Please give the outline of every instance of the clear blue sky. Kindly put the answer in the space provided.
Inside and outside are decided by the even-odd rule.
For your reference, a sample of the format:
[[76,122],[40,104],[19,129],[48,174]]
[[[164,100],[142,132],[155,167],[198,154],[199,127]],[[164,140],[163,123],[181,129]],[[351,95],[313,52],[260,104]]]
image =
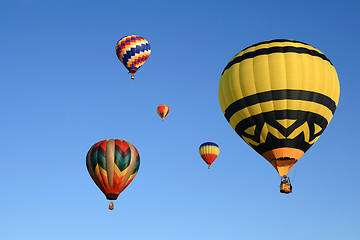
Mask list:
[[[359,96],[359,46],[360,1],[348,1],[204,1],[186,0],[180,1],[0,0],[0,92],[1,134],[0,229],[1,239],[111,239],[147,240],[280,239],[359,239],[360,231],[359,129],[357,121],[360,117]],[[217,94],[220,75],[229,60],[245,47],[258,42],[276,38],[288,38],[308,43],[323,52],[333,63],[339,76],[341,91],[339,104],[332,121],[322,136],[296,165],[290,174],[294,191],[289,196],[279,193],[280,178],[272,166],[237,136],[222,114]],[[117,199],[114,211],[107,211],[108,201],[91,180],[85,165],[86,153],[93,144],[107,138],[124,139],[136,146],[141,156],[140,170],[132,183]],[[115,55],[115,44],[121,37],[132,34],[140,35],[149,41],[153,52],[133,81]],[[198,154],[198,146],[205,141],[214,141],[220,146],[220,155],[209,170]],[[163,123],[157,115],[156,107],[161,104],[170,105],[170,114]]]

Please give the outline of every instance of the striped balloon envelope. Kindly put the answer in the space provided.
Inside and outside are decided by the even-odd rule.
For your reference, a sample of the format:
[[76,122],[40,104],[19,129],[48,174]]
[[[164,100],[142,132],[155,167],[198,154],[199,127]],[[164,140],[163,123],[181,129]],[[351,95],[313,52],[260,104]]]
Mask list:
[[162,118],[162,121],[164,121],[164,118],[168,115],[170,110],[168,106],[166,105],[161,105],[157,107],[157,111],[158,115]]
[[118,196],[132,181],[138,171],[140,163],[140,157],[136,148],[126,141],[115,139],[107,139],[94,144],[88,152],[86,159],[86,165],[89,173],[92,179],[99,188],[105,195],[108,200],[116,200]]
[[217,144],[212,142],[206,142],[202,144],[201,144],[199,148],[199,151],[200,155],[204,161],[208,164],[208,168],[210,169],[210,166],[215,160],[219,154],[219,148]]
[[126,36],[122,38],[117,42],[116,49],[116,53],[118,58],[128,70],[131,74],[131,78],[134,79],[134,75],[136,72],[146,61],[149,58],[151,51],[150,45],[147,40],[139,36],[135,35],[129,35],[131,36]]
[[271,163],[281,177],[285,177],[293,166],[301,157],[317,140],[328,125],[334,113],[338,103],[340,92],[340,88],[337,73],[332,63],[321,51],[307,44],[298,41],[282,39],[261,42],[244,49],[231,59],[221,75],[218,94],[221,108],[226,119],[239,136],[256,151]]

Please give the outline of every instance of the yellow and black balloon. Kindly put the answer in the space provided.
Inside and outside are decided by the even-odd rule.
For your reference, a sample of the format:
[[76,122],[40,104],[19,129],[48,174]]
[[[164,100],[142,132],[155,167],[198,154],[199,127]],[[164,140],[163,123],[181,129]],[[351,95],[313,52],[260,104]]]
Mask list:
[[257,152],[270,162],[277,171],[281,177],[286,177],[290,169],[317,140],[328,125],[338,104],[340,89],[337,73],[331,61],[319,50],[307,44],[292,40],[279,39],[261,42],[244,49],[231,59],[221,75],[218,94],[221,108],[225,117],[232,127],[241,138]]

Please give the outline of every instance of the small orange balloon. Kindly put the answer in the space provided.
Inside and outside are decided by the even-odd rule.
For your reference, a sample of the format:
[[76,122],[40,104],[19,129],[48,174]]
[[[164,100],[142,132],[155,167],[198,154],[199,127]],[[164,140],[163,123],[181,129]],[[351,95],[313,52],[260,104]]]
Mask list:
[[169,107],[170,106],[165,105],[161,105],[157,107],[157,111],[158,115],[162,118],[162,121],[164,121],[164,118],[168,115],[170,110]]

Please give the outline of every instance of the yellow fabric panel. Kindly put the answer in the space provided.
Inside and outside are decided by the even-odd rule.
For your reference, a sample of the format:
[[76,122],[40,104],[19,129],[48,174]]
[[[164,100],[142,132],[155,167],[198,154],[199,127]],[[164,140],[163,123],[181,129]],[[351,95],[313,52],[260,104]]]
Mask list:
[[315,127],[314,134],[315,134],[319,133],[322,129],[320,126],[314,123],[314,129]]
[[295,121],[296,123],[296,119],[283,119],[279,120],[275,120],[280,124],[285,128],[287,128],[290,127]]
[[205,145],[207,146],[202,146],[199,150],[200,155],[205,154],[214,154],[218,155],[219,153],[219,147],[211,145]]
[[100,171],[99,168],[99,164],[97,164],[95,168],[95,176],[97,177]]
[[[97,166],[99,170],[100,174],[100,177],[98,174],[97,177],[99,180],[99,181],[103,183],[105,187],[104,190],[106,191],[107,188],[109,188],[108,181],[108,175],[106,170],[104,169],[98,164]],[[101,179],[103,180],[100,180]]]
[[[101,167],[99,167],[100,171],[100,175],[101,174],[103,178],[107,178],[107,171]],[[97,167],[99,166],[98,164]]]
[[117,176],[121,178],[122,177],[128,172],[129,168],[127,168],[123,171],[121,172],[119,168],[118,168],[116,164],[114,164],[114,170],[117,175]]
[[250,135],[254,135],[255,133],[256,125],[253,126],[248,128],[244,131],[244,132]]
[[[231,81],[220,81],[220,86],[219,91],[223,90],[221,94],[219,94],[220,100],[220,105],[224,105],[229,106],[234,100],[235,99],[239,99],[243,98],[241,86],[239,81],[239,84],[235,84]],[[238,75],[246,71],[240,71],[239,69],[240,65],[238,65],[238,64],[233,66],[232,71],[226,72],[227,76],[227,78],[238,79],[239,77]],[[225,108],[221,106],[223,113],[225,112]],[[228,76],[228,75],[232,75],[233,76]]]
[[256,142],[253,140],[244,136],[243,135],[243,140],[251,147],[252,147],[251,144],[255,146],[257,146],[261,143]]
[[129,178],[127,182],[132,181],[134,177],[135,177],[137,173],[133,174],[129,177]]
[[[269,55],[259,56],[260,57],[267,58],[267,65],[268,65],[267,69],[262,71],[269,71],[269,75],[268,79],[271,83],[271,87],[267,89],[263,89],[263,91],[276,90],[281,89],[288,89],[287,84],[287,80],[288,82],[287,75],[291,72],[287,69],[288,65],[286,61],[285,63],[285,55],[287,54],[281,53],[274,53]],[[254,79],[256,80],[258,85],[262,84],[261,83],[258,79]],[[258,70],[261,71],[261,69]],[[259,57],[254,57],[257,58]]]

